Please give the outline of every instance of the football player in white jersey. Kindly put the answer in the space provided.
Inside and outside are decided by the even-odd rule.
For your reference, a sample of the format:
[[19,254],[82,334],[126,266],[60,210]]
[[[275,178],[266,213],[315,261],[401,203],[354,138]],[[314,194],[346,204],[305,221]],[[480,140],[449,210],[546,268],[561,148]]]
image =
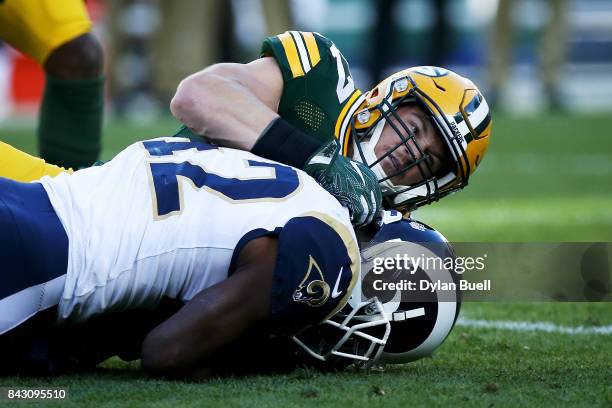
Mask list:
[[[104,165],[25,183],[0,178],[0,249],[3,261],[0,287],[0,351],[4,375],[30,369],[47,374],[62,370],[54,362],[48,334],[59,328],[79,332],[79,328],[96,321],[119,322],[121,316],[159,310],[155,327],[148,327],[138,354],[145,369],[154,374],[175,377],[207,377],[214,354],[255,328],[264,326],[272,332],[291,333],[334,315],[346,303],[360,273],[359,251],[348,213],[343,206],[302,171],[239,150],[220,148],[202,141],[183,138],[161,138],[132,144]],[[163,307],[174,300],[174,308]]]
[[[88,370],[115,354],[126,360],[142,359],[143,367],[153,374],[176,378],[204,378],[216,374],[289,370],[306,363],[324,369],[342,369],[352,362],[374,362],[403,363],[430,353],[442,343],[454,325],[459,310],[457,298],[440,310],[438,296],[424,304],[389,302],[381,304],[376,298],[363,299],[359,287],[359,252],[346,210],[301,171],[247,153],[182,138],[162,138],[133,144],[104,166],[43,178],[40,182],[22,183],[0,178],[0,249],[4,263],[0,283],[0,374],[34,374],[51,375],[73,370]],[[443,258],[453,252],[445,237],[422,223],[403,220],[400,214],[386,211],[377,228],[359,233],[368,242],[362,265],[367,272],[372,256],[385,256],[386,242],[430,242]]]
[[[283,371],[305,364],[324,369],[342,369],[352,362],[372,362],[403,363],[429,354],[442,343],[454,325],[459,309],[457,298],[443,299],[437,295],[426,303],[390,303],[360,296],[361,285],[344,289],[342,270],[348,263],[354,271],[354,241],[346,240],[346,219],[343,227],[332,217],[310,212],[271,230],[271,225],[283,224],[265,217],[283,218],[284,204],[295,192],[297,170],[271,162],[255,160],[247,153],[215,147],[199,140],[163,138],[134,144],[105,166],[31,184],[16,183],[0,178],[0,242],[6,263],[0,291],[0,358],[4,361],[0,373],[55,374],[69,370],[86,371],[115,354],[128,361],[143,357],[143,364],[153,373],[174,377],[204,378],[211,374]],[[403,220],[399,213],[387,212],[374,229],[360,230],[360,239],[367,243],[361,266],[367,271],[371,256],[385,256],[386,242],[429,242],[446,257],[453,252],[445,237],[422,223]],[[318,313],[335,304],[328,299],[339,299],[336,310],[350,293],[349,303],[318,326],[310,307],[320,308]],[[331,292],[324,266],[342,264]],[[223,215],[213,221],[201,220],[193,208]],[[257,203],[282,212],[273,214],[247,208]],[[274,168],[265,178],[248,170],[254,167]],[[143,203],[143,183],[150,187],[150,206]],[[306,275],[291,272],[305,265],[305,251],[309,251]],[[266,301],[269,290],[269,270],[273,270],[272,301]],[[245,209],[243,218],[225,210]],[[231,271],[241,271],[239,279],[228,277]],[[105,200],[110,203],[101,209],[93,204]],[[296,336],[292,335],[306,325],[311,327]],[[115,177],[125,171],[130,180]],[[148,183],[143,182],[142,163]],[[251,317],[253,325],[243,323]],[[200,231],[200,221],[207,230]]]

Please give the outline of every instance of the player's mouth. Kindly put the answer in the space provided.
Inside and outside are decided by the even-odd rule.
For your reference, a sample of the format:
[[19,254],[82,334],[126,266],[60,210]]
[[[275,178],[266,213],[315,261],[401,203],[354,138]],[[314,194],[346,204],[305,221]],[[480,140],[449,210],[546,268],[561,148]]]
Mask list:
[[389,161],[395,171],[395,173],[399,173],[401,170],[401,163],[393,153],[392,153],[387,157],[389,157]]

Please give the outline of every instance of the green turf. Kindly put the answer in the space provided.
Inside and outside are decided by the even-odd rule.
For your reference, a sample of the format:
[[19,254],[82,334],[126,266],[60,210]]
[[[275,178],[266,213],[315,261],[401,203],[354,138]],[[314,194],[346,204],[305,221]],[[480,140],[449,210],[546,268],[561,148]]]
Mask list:
[[493,136],[489,151],[465,191],[447,198],[433,206],[418,211],[416,215],[440,229],[450,240],[463,241],[489,240],[496,241],[539,241],[543,242],[570,241],[612,241],[612,144],[612,127],[607,116],[553,116],[527,119],[501,116],[495,118]]
[[[612,336],[588,334],[575,335],[471,328],[459,326],[433,357],[409,365],[388,367],[385,372],[328,374],[300,371],[290,375],[214,380],[204,384],[189,384],[145,379],[136,364],[125,364],[116,359],[107,361],[94,375],[66,376],[51,380],[0,378],[0,386],[38,386],[69,387],[70,398],[63,406],[215,406],[331,406],[340,407],[369,406],[400,407],[423,406],[612,406]],[[559,115],[540,118],[518,118],[496,115],[493,142],[485,160],[466,190],[415,214],[442,231],[449,239],[457,241],[559,242],[564,241],[612,241],[612,127],[608,116]],[[471,319],[518,321],[548,321],[559,325],[592,327],[612,325],[612,304],[564,303],[511,304],[468,303],[463,305],[462,316]],[[123,146],[138,139],[167,135],[177,126],[170,119],[146,126],[114,122],[106,126],[103,158],[108,159]],[[0,131],[0,139],[34,152],[33,128],[4,126]]]
[[[383,407],[434,406],[549,406],[553,404],[564,406],[608,406],[612,403],[610,347],[610,336],[582,335],[578,336],[507,332],[457,327],[452,335],[433,357],[403,366],[390,366],[383,372],[364,373],[351,371],[339,374],[321,374],[303,370],[287,375],[267,376],[227,379],[215,379],[205,384],[196,384],[144,379],[135,364],[125,364],[115,360],[108,361],[94,375],[64,376],[50,381],[33,379],[0,379],[0,385],[8,386],[67,387],[70,397],[62,406],[81,406],[85,405],[106,406],[198,406],[242,406],[265,407],[317,405],[341,407],[368,406]],[[522,319],[524,308],[516,308],[519,312],[505,314],[509,319]],[[539,317],[533,308],[528,308],[533,316]]]

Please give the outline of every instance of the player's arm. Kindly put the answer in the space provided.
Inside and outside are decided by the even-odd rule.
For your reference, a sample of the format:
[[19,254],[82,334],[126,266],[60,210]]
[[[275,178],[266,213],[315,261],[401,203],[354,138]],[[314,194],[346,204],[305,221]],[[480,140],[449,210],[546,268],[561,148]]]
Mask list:
[[271,57],[263,57],[247,64],[229,63],[215,64],[181,81],[171,102],[170,108],[173,115],[184,124],[197,134],[203,136],[219,145],[253,152],[258,155],[303,169],[310,158],[325,145],[326,141],[319,140],[301,131],[279,117],[277,110],[283,92],[284,80],[277,61]]
[[295,80],[288,62],[280,63],[278,58],[287,58],[277,53],[276,57],[264,57],[245,64],[230,63],[216,64],[188,77],[180,83],[171,103],[171,110],[174,116],[194,132],[220,145],[251,151],[259,156],[274,160],[304,170],[350,210],[352,222],[357,226],[367,225],[375,219],[381,207],[381,194],[376,176],[365,166],[341,155],[339,143],[330,132],[327,140],[313,137],[278,116],[277,111],[287,83]]
[[256,324],[264,320],[269,315],[272,279],[277,253],[277,239],[268,237],[262,237],[250,241],[240,252],[235,271],[229,278],[199,293],[174,315],[152,330],[146,337],[142,346],[141,360],[143,368],[152,375],[176,378],[204,379],[211,375],[211,362],[213,354],[238,338]]
[[42,159],[28,154],[17,149],[3,142],[0,142],[0,177],[3,177],[22,182],[28,182],[37,180],[46,175],[55,176],[63,172],[67,172],[72,173],[72,169],[68,169],[47,163]]
[[307,326],[321,322],[338,311],[347,301],[358,278],[360,265],[358,246],[349,226],[326,215],[315,213],[290,219],[282,228],[269,233],[275,236],[258,237],[247,242],[235,256],[230,270],[234,271],[228,279],[200,292],[174,315],[152,330],[143,341],[141,356],[143,368],[153,375],[174,378],[204,379],[214,374],[215,361],[224,353],[238,340],[258,329],[279,335],[295,333]]
[[283,78],[276,61],[270,57],[255,60],[247,64],[229,63],[215,64],[184,79],[179,85],[170,105],[171,112],[179,120],[199,135],[203,135],[221,145],[250,151],[260,135],[269,124],[278,117],[277,111],[283,88]]

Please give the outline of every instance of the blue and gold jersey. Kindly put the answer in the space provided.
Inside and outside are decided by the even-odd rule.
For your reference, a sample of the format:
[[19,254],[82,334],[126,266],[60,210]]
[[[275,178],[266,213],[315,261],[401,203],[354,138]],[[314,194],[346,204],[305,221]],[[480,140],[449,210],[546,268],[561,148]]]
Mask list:
[[271,56],[277,61],[283,76],[284,86],[278,110],[280,116],[303,131],[322,140],[327,140],[333,136],[339,139],[343,147],[343,154],[346,155],[349,144],[350,119],[361,104],[364,98],[361,91],[355,87],[347,62],[333,42],[320,34],[315,32],[288,31],[282,34],[265,39],[262,46],[262,56]]

